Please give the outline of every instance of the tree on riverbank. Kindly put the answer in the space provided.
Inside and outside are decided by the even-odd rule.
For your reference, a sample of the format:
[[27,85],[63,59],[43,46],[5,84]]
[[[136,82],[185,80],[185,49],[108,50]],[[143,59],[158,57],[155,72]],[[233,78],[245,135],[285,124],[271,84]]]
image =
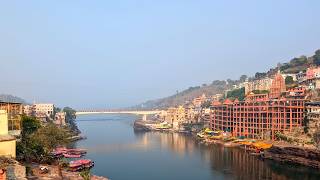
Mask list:
[[64,109],[63,107],[63,112],[67,113],[66,114],[66,122],[69,126],[70,128],[74,133],[76,135],[80,133],[80,131],[77,126],[75,122],[76,116],[76,110],[73,109],[69,107],[65,107]]
[[44,125],[46,126],[41,126],[39,120],[33,117],[22,116],[22,131],[21,140],[17,144],[17,159],[22,161],[31,162],[51,162],[52,160],[50,153],[56,146],[61,145],[67,144],[69,142],[68,139],[71,136],[69,131],[67,129],[59,128],[55,124],[51,123]]

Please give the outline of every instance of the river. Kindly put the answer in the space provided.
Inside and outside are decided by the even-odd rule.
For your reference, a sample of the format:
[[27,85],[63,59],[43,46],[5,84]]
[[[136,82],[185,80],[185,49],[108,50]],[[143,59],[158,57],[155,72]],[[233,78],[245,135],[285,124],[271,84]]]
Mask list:
[[113,180],[137,179],[142,180],[177,180],[181,179],[185,180],[234,179],[278,179],[282,180],[291,179],[320,179],[319,171],[311,169],[289,165],[285,165],[269,161],[262,161],[238,148],[225,148],[219,145],[205,146],[194,139],[191,135],[154,132],[135,132],[132,126],[133,122],[138,117],[127,115],[82,115],[77,118],[77,123],[83,134],[87,136],[87,140],[77,141],[76,147],[88,149],[88,153],[85,158],[94,159],[95,167],[91,170],[94,174],[107,177]]

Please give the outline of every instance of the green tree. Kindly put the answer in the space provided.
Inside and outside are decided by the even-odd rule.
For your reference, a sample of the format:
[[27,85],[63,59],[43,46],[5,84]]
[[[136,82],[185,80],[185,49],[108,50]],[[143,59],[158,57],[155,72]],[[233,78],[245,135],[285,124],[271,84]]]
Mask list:
[[65,107],[64,109],[63,107],[63,110],[66,114],[66,118],[68,121],[72,121],[76,119],[76,110],[73,109],[69,107]]
[[44,154],[44,150],[42,146],[38,143],[34,141],[31,137],[41,126],[39,121],[33,117],[31,117],[23,115],[21,121],[22,127],[21,140],[17,142],[17,148],[16,146],[17,159],[27,161],[27,162],[34,161],[41,161],[42,156],[40,155]]
[[313,57],[313,63],[317,65],[320,65],[320,49],[318,49],[315,53],[315,55]]
[[225,81],[216,80],[212,82],[212,85],[217,86],[225,86],[226,85],[226,81]]
[[59,145],[65,145],[70,142],[69,139],[71,135],[67,129],[59,128],[58,128],[55,124],[51,123],[49,124],[38,129],[39,130],[32,135],[32,139],[33,139],[40,144],[41,144],[45,151],[48,153],[50,152]]
[[28,162],[48,162],[52,161],[50,153],[55,147],[59,145],[63,145],[69,142],[70,132],[66,129],[62,129],[58,127],[52,123],[45,126],[41,126],[39,121],[34,118],[26,116],[22,116],[22,133],[21,140],[17,142],[17,159]]
[[241,81],[239,82],[245,82],[248,77],[247,75],[241,75],[239,80]]
[[267,73],[262,73],[258,72],[255,74],[255,78],[258,79],[266,77]]
[[285,79],[285,83],[286,85],[290,85],[294,83],[293,77],[291,76],[287,76]]
[[240,101],[244,100],[245,96],[245,88],[239,88],[241,89],[236,89],[228,92],[227,94],[227,98],[233,99],[237,99],[236,98],[240,100]]
[[24,115],[23,115],[21,119],[22,127],[22,134],[21,132],[22,138],[27,137],[28,137],[39,129],[41,126],[40,122],[36,118]]
[[201,106],[201,108],[209,108],[211,105],[211,101],[205,101]]
[[73,109],[69,107],[65,107],[64,109],[63,107],[63,110],[66,114],[66,122],[69,126],[71,130],[72,130],[75,135],[80,133],[80,131],[77,126],[75,121],[76,117],[76,110]]

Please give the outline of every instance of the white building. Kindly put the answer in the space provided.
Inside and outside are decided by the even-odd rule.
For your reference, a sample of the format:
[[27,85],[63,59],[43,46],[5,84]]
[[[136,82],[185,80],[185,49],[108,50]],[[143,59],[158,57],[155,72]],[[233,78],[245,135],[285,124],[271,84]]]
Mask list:
[[283,73],[281,74],[284,79],[285,79],[290,76],[293,78],[293,81],[297,81],[297,74],[285,74]]
[[34,110],[36,114],[45,114],[49,117],[51,117],[53,115],[54,111],[54,104],[34,104]]
[[28,116],[32,116],[34,111],[33,108],[33,106],[31,105],[25,105],[23,108],[23,113]]
[[54,123],[61,126],[65,126],[66,124],[66,113],[64,112],[57,112],[55,115],[55,119]]

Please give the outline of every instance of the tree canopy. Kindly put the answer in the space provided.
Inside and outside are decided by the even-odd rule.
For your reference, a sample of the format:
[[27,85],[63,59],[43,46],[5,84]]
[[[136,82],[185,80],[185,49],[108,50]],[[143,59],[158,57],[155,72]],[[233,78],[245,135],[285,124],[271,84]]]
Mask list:
[[55,124],[51,123],[44,126],[41,126],[39,121],[35,118],[26,116],[22,116],[22,133],[21,140],[17,144],[17,159],[22,160],[28,162],[50,162],[52,159],[50,153],[53,149],[59,145],[63,145],[69,142],[68,140],[71,135],[69,130],[57,127]]
[[286,85],[290,85],[294,83],[293,77],[291,76],[287,76],[285,79],[285,83]]
[[227,98],[232,99],[236,99],[236,98],[240,100],[240,101],[244,100],[245,96],[245,88],[241,88],[239,89],[235,89],[231,91],[230,90],[227,94]]

